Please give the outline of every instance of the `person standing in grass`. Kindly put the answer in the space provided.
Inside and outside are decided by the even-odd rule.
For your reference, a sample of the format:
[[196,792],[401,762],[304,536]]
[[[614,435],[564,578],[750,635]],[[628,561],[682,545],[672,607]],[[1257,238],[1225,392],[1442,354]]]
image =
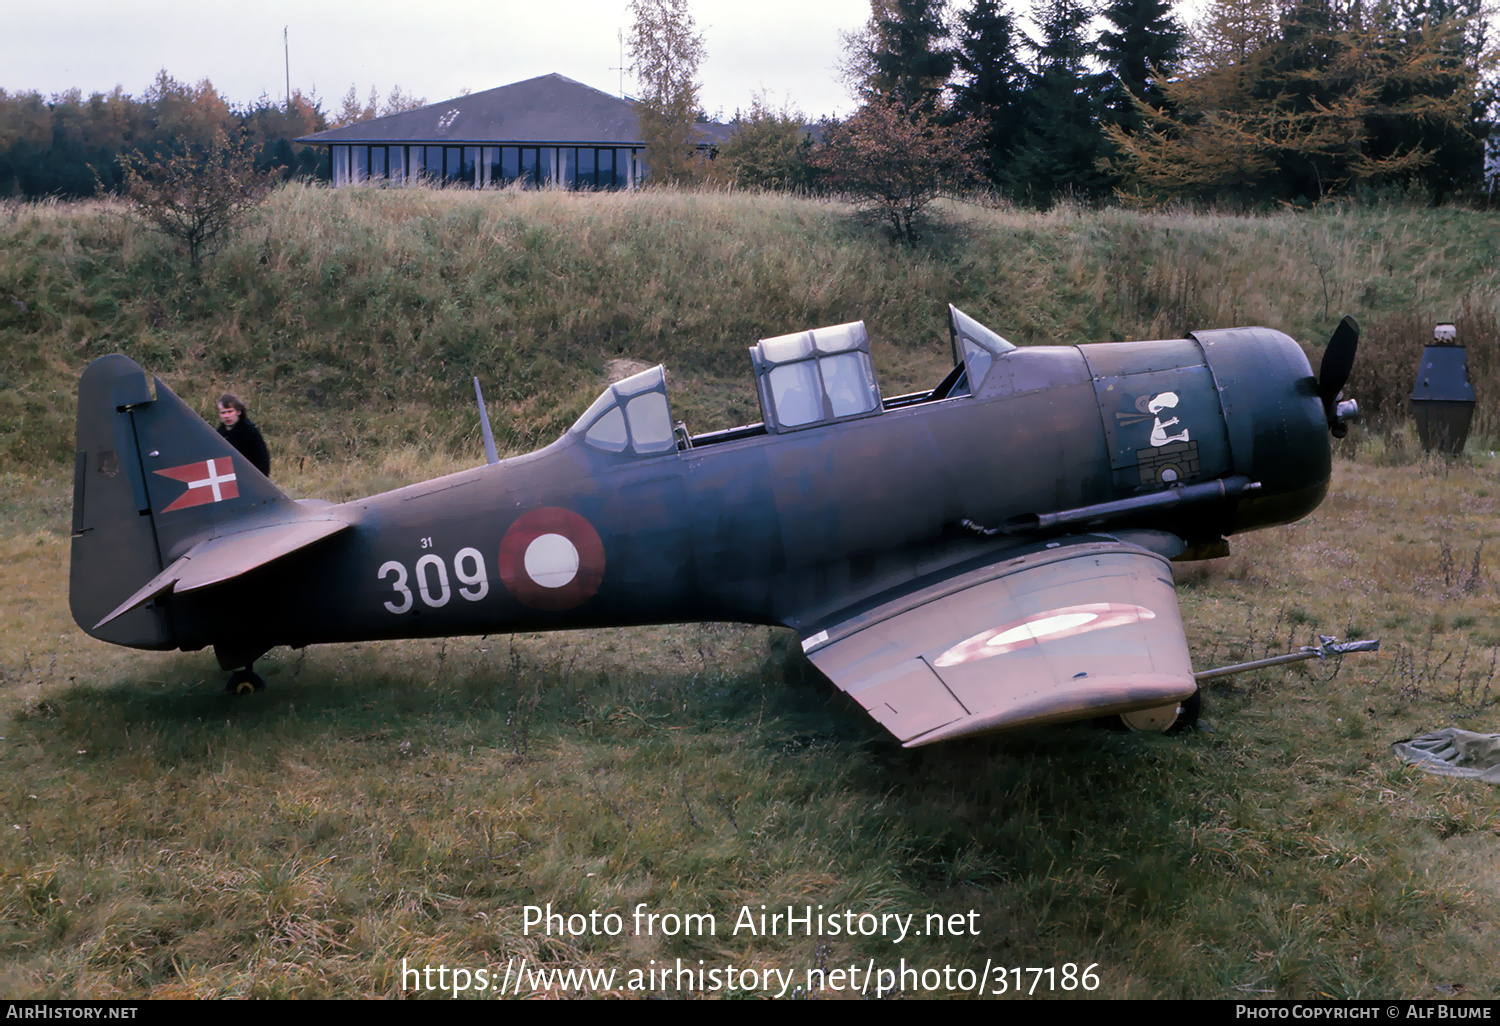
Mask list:
[[268,478],[270,462],[268,449],[260,432],[249,418],[247,407],[235,394],[225,393],[218,399],[218,412],[220,423],[216,430],[259,471]]

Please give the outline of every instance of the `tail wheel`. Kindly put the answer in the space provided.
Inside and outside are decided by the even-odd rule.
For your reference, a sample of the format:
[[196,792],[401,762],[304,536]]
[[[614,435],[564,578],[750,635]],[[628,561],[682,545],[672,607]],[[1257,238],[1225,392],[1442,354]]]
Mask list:
[[265,689],[264,680],[254,671],[247,669],[243,669],[234,672],[230,677],[226,685],[226,692],[239,696],[245,696]]

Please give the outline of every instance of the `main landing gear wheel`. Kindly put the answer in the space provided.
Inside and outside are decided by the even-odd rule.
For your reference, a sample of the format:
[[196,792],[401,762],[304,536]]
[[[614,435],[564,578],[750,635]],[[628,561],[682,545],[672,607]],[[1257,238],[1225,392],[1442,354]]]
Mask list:
[[249,669],[240,669],[231,675],[226,685],[226,692],[239,696],[245,696],[265,689],[265,684],[261,676]]
[[1119,715],[1118,720],[1121,727],[1126,730],[1156,731],[1176,733],[1192,729],[1200,718],[1202,703],[1201,688],[1178,704],[1147,709]]

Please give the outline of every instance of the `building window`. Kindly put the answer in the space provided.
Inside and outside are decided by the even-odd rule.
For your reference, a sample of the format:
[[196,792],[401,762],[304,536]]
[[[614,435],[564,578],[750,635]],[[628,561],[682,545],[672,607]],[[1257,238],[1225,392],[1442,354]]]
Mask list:
[[423,181],[480,188],[504,186],[519,180],[527,188],[555,185],[567,189],[632,189],[646,173],[637,151],[619,147],[473,146],[424,145],[367,145],[337,144],[330,147],[333,185],[340,186],[363,183],[417,184]]

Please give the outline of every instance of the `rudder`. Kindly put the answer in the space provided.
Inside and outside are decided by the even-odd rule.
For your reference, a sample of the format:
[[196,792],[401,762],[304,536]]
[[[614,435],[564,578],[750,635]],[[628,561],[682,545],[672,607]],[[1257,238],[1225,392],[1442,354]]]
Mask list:
[[287,514],[297,508],[158,378],[154,397],[145,371],[130,358],[117,354],[95,359],[80,377],[76,437],[69,607],[82,630],[101,640],[136,648],[167,649],[179,647],[165,602],[152,601],[99,625],[99,621],[196,542],[230,530],[229,523]]

